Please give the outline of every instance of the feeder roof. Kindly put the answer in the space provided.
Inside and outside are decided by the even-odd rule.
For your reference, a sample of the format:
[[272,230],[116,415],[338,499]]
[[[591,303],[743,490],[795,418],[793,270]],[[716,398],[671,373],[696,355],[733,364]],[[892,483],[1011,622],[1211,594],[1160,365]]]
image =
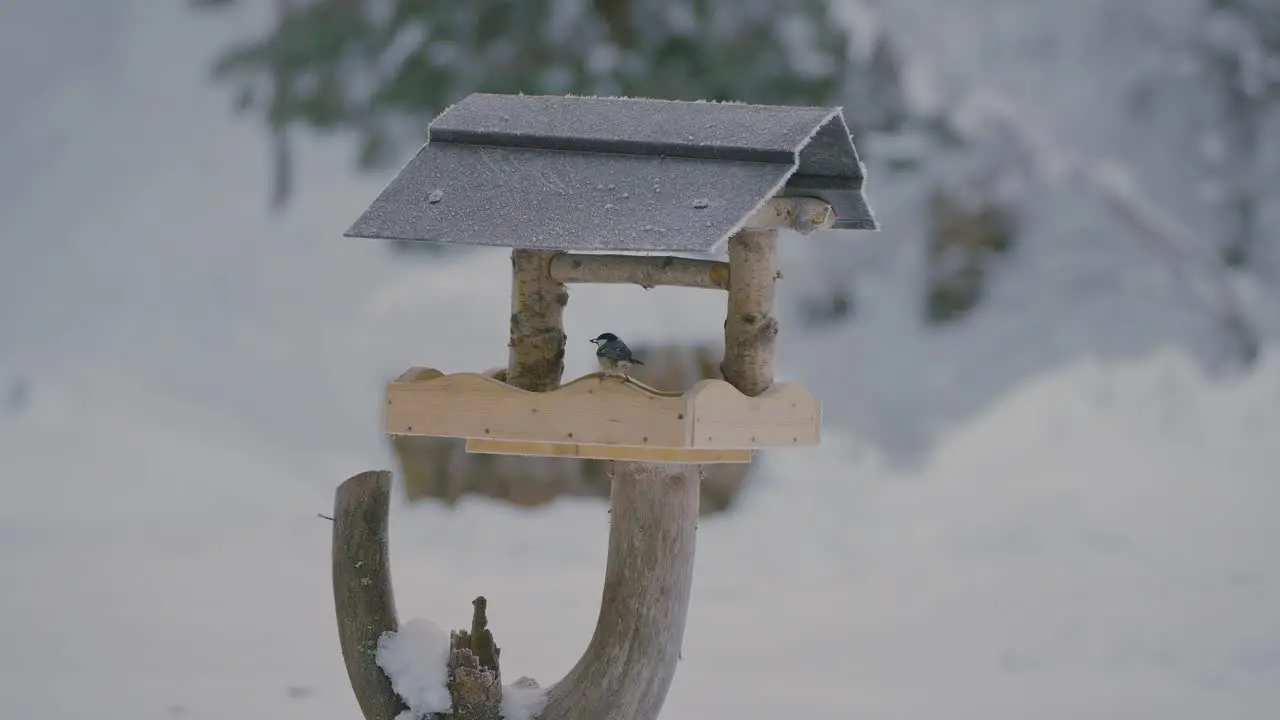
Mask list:
[[862,192],[863,170],[840,109],[621,98],[472,94],[443,112],[429,125],[427,142],[344,234],[354,237],[570,251],[716,251],[761,206],[774,196],[812,196],[828,202],[836,212],[835,229],[877,229]]

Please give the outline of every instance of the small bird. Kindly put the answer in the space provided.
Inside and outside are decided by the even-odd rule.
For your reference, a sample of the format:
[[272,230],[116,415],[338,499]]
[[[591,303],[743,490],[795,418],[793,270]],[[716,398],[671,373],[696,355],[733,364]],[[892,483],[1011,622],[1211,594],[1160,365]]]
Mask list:
[[627,378],[631,365],[643,365],[644,363],[634,357],[629,347],[615,334],[606,332],[591,340],[590,343],[597,345],[596,355],[600,366],[606,375],[617,376]]

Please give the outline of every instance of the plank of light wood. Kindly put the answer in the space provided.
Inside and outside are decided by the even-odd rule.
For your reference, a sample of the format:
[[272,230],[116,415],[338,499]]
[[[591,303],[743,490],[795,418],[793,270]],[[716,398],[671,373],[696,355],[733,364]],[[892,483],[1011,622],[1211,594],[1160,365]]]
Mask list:
[[743,462],[741,453],[726,455],[675,452],[681,449],[724,450],[815,445],[820,443],[821,403],[799,384],[786,383],[752,398],[720,379],[702,380],[684,393],[660,391],[634,380],[623,381],[593,373],[550,392],[535,393],[519,390],[489,376],[470,373],[444,375],[431,368],[415,368],[388,385],[385,427],[389,434],[480,439],[524,445],[489,445],[508,448],[499,454],[668,462]]
[[611,518],[604,586],[596,628],[585,653],[564,678],[548,690],[548,703],[539,720],[657,720],[678,664],[686,622],[693,575],[701,472],[698,466],[614,462],[611,485]]
[[339,486],[335,495],[332,544],[332,581],[340,645],[351,686],[365,720],[390,720],[406,709],[404,702],[394,691],[389,680],[375,661],[378,639],[385,632],[399,630],[389,569],[387,526],[391,480],[391,473],[386,471],[369,471],[351,477]]
[[668,463],[714,464],[727,463],[751,463],[753,450],[735,449],[698,449],[620,446],[496,440],[472,438],[466,441],[466,451],[470,453],[550,457]]
[[695,386],[688,394],[691,446],[695,448],[752,448],[820,445],[821,407],[816,398],[800,384],[786,383],[772,386],[756,397],[747,397],[726,382],[704,382]]
[[462,373],[432,377],[425,381],[393,382],[388,385],[384,421],[386,432],[393,434],[599,444],[668,447],[685,447],[687,434],[685,412],[686,402],[681,394],[653,394],[640,384],[592,374],[548,392],[529,393],[480,374]]

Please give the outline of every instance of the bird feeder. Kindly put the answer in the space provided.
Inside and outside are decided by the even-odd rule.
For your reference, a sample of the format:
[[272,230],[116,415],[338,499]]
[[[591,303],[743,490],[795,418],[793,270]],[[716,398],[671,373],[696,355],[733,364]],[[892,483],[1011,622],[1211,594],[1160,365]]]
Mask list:
[[[346,233],[355,237],[512,247],[513,279],[507,365],[495,373],[447,373],[428,367],[412,367],[386,387],[385,430],[392,434],[464,438],[470,452],[611,459],[611,478],[608,552],[597,627],[580,660],[546,692],[538,720],[657,719],[679,661],[692,583],[702,463],[749,461],[757,448],[815,445],[820,441],[820,403],[798,383],[773,384],[773,353],[779,325],[772,315],[778,230],[875,229],[875,223],[862,195],[863,171],[839,109],[649,100],[475,94],[446,110],[429,126],[428,141]],[[583,282],[689,286],[727,293],[722,377],[672,391],[595,373],[561,385],[566,340],[562,321],[570,284]],[[396,717],[407,707],[373,659],[372,649],[398,625],[386,550],[390,473],[374,470],[342,482],[334,498],[333,583],[340,642],[352,687],[366,720]],[[498,718],[505,695],[493,635],[487,628],[486,599],[475,599],[471,629],[450,635],[448,686],[455,720]],[[719,253],[727,248],[728,262],[652,253]]]
[[[773,315],[777,230],[875,229],[876,224],[862,194],[863,170],[840,109],[635,99],[473,94],[446,110],[429,125],[427,142],[346,233],[353,237],[513,248],[512,314],[507,368],[500,373],[446,373],[430,367],[413,367],[387,385],[384,424],[388,434],[464,438],[468,452],[679,463],[749,462],[756,449],[818,445],[821,434],[821,404],[797,383],[773,384],[773,352],[778,327]],[[675,392],[595,373],[561,385],[565,339],[562,320],[570,283],[625,283],[705,288],[727,292],[723,376]],[[653,253],[722,254],[727,247],[728,262]]]

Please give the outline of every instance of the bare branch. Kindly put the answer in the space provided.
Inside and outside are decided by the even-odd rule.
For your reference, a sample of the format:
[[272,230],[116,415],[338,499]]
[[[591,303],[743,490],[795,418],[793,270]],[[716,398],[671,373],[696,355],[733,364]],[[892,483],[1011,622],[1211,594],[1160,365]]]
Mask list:
[[398,624],[389,569],[387,534],[391,473],[387,471],[368,471],[355,476],[342,483],[336,491],[333,530],[332,579],[340,645],[353,692],[366,720],[390,720],[407,708],[375,660],[379,637],[385,632],[397,632]]
[[575,254],[563,253],[555,256],[550,262],[550,273],[553,280],[563,283],[634,284],[649,289],[658,285],[727,290],[729,286],[729,266],[724,262],[666,256],[648,256],[605,254]]

